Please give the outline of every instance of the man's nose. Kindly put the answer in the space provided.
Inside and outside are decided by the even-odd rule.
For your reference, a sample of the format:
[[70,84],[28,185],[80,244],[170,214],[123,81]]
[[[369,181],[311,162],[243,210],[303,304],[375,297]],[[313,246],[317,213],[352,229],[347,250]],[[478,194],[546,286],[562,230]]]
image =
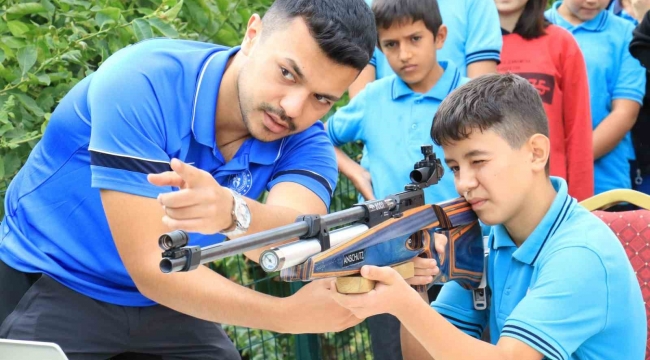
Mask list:
[[291,91],[281,100],[280,105],[288,117],[292,118],[296,118],[300,117],[302,113],[309,95],[307,92],[301,91]]

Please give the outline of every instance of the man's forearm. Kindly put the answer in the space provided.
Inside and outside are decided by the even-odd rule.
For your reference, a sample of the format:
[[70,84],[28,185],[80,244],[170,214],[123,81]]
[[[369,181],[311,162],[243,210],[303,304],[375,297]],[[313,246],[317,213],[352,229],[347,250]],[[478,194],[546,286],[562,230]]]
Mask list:
[[203,266],[192,271],[167,274],[162,273],[159,267],[161,259],[161,251],[158,246],[157,237],[169,230],[160,221],[164,212],[156,200],[113,191],[102,190],[101,197],[114,240],[122,261],[138,289],[147,298],[178,311],[205,320],[279,331],[283,330],[283,324],[277,322],[282,317],[280,312],[284,310],[285,300],[258,293],[238,285]]
[[147,297],[163,305],[180,312],[202,319],[214,322],[280,332],[288,332],[282,319],[283,305],[285,300],[259,293],[234,283],[201,265],[198,269],[185,273],[159,274],[149,277],[150,281],[145,284],[139,284],[139,290]]

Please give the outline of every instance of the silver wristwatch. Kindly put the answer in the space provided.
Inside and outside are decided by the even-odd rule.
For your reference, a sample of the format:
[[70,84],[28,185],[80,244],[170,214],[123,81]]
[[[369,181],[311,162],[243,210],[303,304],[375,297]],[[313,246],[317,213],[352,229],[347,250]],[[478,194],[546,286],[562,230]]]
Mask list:
[[231,215],[232,215],[233,224],[228,228],[221,231],[221,235],[222,234],[228,237],[236,236],[245,233],[248,229],[250,225],[251,217],[250,211],[246,202],[243,197],[233,190],[228,188],[231,193],[233,197],[233,207]]

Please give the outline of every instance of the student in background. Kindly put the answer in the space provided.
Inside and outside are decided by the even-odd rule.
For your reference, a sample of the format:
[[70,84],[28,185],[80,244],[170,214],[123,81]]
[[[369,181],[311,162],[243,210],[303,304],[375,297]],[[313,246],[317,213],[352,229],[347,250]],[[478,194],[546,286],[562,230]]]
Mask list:
[[[360,275],[379,282],[368,294],[346,295],[337,293],[333,284],[330,295],[360,318],[379,313],[395,314],[403,325],[404,359],[468,360],[615,359],[636,360],[644,358],[647,328],[643,298],[639,284],[623,247],[609,227],[568,195],[566,181],[548,175],[550,145],[546,115],[537,91],[523,78],[513,75],[484,75],[457,89],[442,102],[433,122],[432,138],[444,148],[445,161],[452,170],[456,188],[472,206],[473,210],[484,223],[492,225],[487,262],[487,281],[489,300],[487,308],[476,309],[472,292],[452,281],[445,284],[437,300],[430,305],[390,267],[363,266]],[[436,234],[435,245],[442,257],[446,237]],[[479,340],[488,326],[490,330],[490,342]]]
[[544,17],[547,0],[518,0],[512,1],[496,0],[503,36],[503,46],[501,54],[501,62],[498,67],[500,73],[512,72],[527,79],[539,92],[548,118],[551,144],[550,167],[550,175],[561,177],[567,181],[569,194],[580,201],[594,195],[592,132],[592,124],[589,103],[589,86],[584,58],[576,41],[570,33],[556,25],[549,24]]
[[[495,73],[497,64],[500,60],[500,54],[502,43],[497,12],[492,1],[478,0],[437,0],[438,6],[444,23],[448,30],[448,35],[443,48],[438,51],[437,55],[438,59],[453,62],[458,68],[462,76],[473,78],[488,73]],[[370,63],[349,88],[350,99],[360,91],[371,81],[395,74],[381,50],[377,48]],[[370,6],[372,0],[365,0]]]
[[596,194],[609,190],[621,188],[631,188],[630,171],[630,162],[635,156],[629,131],[636,121],[643,98],[645,85],[645,71],[637,60],[632,57],[628,49],[632,36],[633,24],[606,11],[608,0],[567,0],[555,2],[545,14],[549,21],[566,29],[574,35],[584,56],[589,80],[591,113],[592,117],[595,191]]
[[[641,109],[637,121],[632,130],[632,138],[637,157],[637,168],[633,175],[633,186],[635,189],[645,193],[650,194],[650,93],[648,88],[650,82],[646,82],[646,91],[642,108]],[[634,1],[635,9],[635,15],[642,15],[639,17],[640,25],[634,30],[633,39],[629,48],[632,55],[639,60],[646,69],[646,81],[648,76],[648,70],[650,66],[650,1],[646,0]]]
[[[410,181],[409,176],[415,162],[423,158],[419,148],[424,144],[434,145],[428,133],[438,106],[445,97],[457,87],[468,81],[453,62],[437,61],[437,50],[444,46],[448,30],[442,22],[436,0],[375,0],[372,6],[378,33],[378,43],[388,62],[397,75],[386,77],[371,83],[344,107],[340,109],[327,121],[326,130],[334,145],[338,147],[350,142],[361,141],[366,151],[361,166],[340,150],[336,149],[339,171],[349,178],[365,199],[383,198],[391,194],[402,191]],[[401,359],[399,332],[399,322],[389,315],[381,315],[368,320],[375,360],[389,360]],[[426,202],[433,203],[457,197],[453,184],[453,177],[448,172],[437,185],[425,189]],[[442,150],[437,146],[433,148],[438,157],[442,158]]]

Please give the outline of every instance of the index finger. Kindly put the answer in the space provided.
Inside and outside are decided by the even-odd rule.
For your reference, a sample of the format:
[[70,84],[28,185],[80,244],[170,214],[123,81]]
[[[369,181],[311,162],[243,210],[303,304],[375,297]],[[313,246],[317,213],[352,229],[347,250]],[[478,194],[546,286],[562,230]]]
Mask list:
[[[200,186],[202,183],[204,178],[203,173],[207,173],[206,172],[182,161],[175,158],[171,160],[170,165],[173,171],[184,180],[184,182],[187,187],[191,187]],[[211,175],[209,179],[212,179]]]
[[159,194],[157,199],[160,204],[169,208],[181,208],[195,205],[200,204],[205,197],[204,195],[195,190],[187,189],[182,189],[182,190]]

